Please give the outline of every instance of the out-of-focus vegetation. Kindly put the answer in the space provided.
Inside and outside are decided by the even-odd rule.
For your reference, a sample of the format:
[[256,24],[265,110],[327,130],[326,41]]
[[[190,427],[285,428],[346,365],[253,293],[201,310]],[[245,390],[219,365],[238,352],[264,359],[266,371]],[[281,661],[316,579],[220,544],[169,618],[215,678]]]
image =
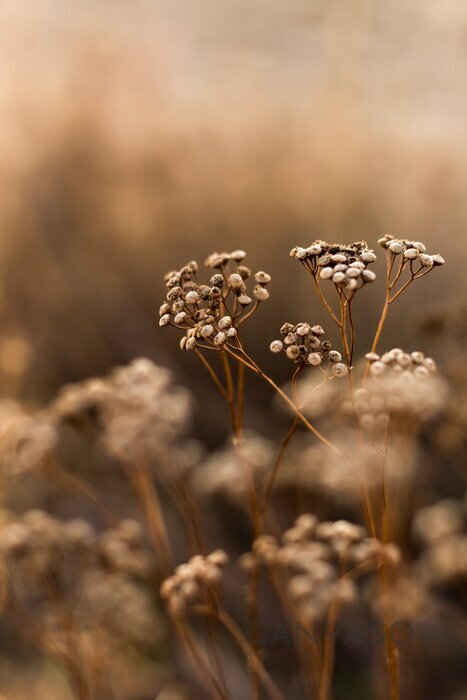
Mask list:
[[[246,248],[251,266],[272,273],[271,299],[244,334],[253,355],[280,382],[290,379],[287,366],[267,351],[283,320],[328,323],[307,278],[287,256],[292,246],[320,238],[345,242],[366,239],[372,248],[383,234],[424,241],[433,253],[439,249],[450,265],[408,291],[398,302],[397,323],[387,325],[380,346],[423,347],[436,358],[452,392],[442,419],[420,433],[420,459],[413,475],[414,507],[405,506],[410,520],[420,507],[461,496],[465,489],[465,370],[463,362],[467,241],[467,10],[456,0],[375,4],[362,0],[311,1],[167,0],[156,4],[147,0],[86,0],[74,2],[10,0],[0,6],[0,383],[2,395],[1,428],[22,407],[41,410],[65,383],[80,381],[143,355],[175,371],[177,382],[194,392],[191,435],[205,445],[192,448],[206,470],[217,462],[232,464],[222,445],[230,433],[222,401],[208,385],[204,370],[189,353],[176,352],[176,339],[156,326],[163,274],[215,249]],[[184,662],[173,656],[168,621],[161,616],[152,647],[139,655],[119,648],[118,698],[176,700],[202,696]],[[9,622],[0,625],[0,691],[7,700],[69,698],[69,686],[55,664],[45,661]],[[360,518],[354,497],[335,495],[332,469],[327,481],[317,469],[321,455],[311,455],[315,469],[309,471],[300,440],[278,483],[280,520],[284,530],[305,505],[327,518]],[[422,657],[430,667],[402,690],[427,700],[431,680],[433,699],[461,700],[464,686],[460,648],[465,637],[465,622],[450,626],[444,617],[441,625],[425,632]],[[120,518],[139,517],[124,479],[112,461],[71,426],[61,427],[59,450],[66,468],[103,490]],[[100,530],[91,509],[35,473],[3,480],[3,521],[39,505],[63,520],[84,515]],[[238,555],[250,546],[248,520],[222,491],[204,494],[205,478],[197,495],[206,499],[208,543]],[[378,682],[362,673],[372,641],[365,617],[363,642],[340,654],[335,699],[366,698]],[[271,391],[252,381],[246,385],[246,422],[267,439],[288,428],[285,415],[271,410]],[[369,347],[382,308],[382,288],[360,295],[356,302],[357,358]],[[168,507],[177,564],[188,554],[180,523]],[[243,664],[235,656],[230,665],[230,682],[244,688]],[[455,615],[464,602],[459,590],[448,591],[449,613]],[[289,650],[269,648],[271,667],[285,663]],[[240,579],[233,574],[227,598],[241,609],[235,594]],[[405,554],[419,551],[403,525]],[[450,677],[445,681],[441,667],[447,658]],[[385,266],[379,259],[374,268],[382,279]],[[300,690],[290,688],[290,697],[300,698]],[[203,458],[197,449],[216,450]],[[270,469],[272,457],[264,458],[264,469]]]

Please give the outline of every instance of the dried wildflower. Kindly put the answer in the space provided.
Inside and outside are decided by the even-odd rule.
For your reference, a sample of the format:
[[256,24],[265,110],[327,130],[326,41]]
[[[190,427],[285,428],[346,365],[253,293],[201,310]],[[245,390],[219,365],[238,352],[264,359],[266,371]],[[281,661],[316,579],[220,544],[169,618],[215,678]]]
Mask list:
[[20,579],[39,586],[41,578],[46,575],[62,578],[68,576],[67,563],[78,568],[84,565],[85,561],[82,557],[86,553],[86,566],[95,565],[141,578],[148,578],[153,570],[152,559],[144,547],[143,529],[135,520],[124,520],[119,523],[117,528],[106,531],[98,535],[88,521],[78,518],[63,523],[42,510],[30,510],[14,521],[8,523],[0,529],[0,555],[8,562],[13,584]]
[[423,367],[426,371],[419,376],[426,376],[436,371],[436,362],[431,358],[425,357],[424,353],[419,351],[415,351],[409,354],[399,348],[395,348],[385,353],[381,356],[376,353],[369,353],[365,356],[370,364],[370,373],[374,376],[380,376],[388,373],[395,374],[399,374],[401,370],[410,374],[414,374],[417,368]]
[[167,606],[169,613],[176,617],[182,614],[193,604],[210,602],[210,594],[216,593],[222,579],[223,569],[228,561],[227,554],[222,550],[216,550],[206,557],[199,555],[193,556],[188,562],[177,567],[173,575],[163,581],[160,590],[160,594]]
[[[90,619],[97,629],[107,631],[105,639],[110,651],[124,643],[138,648],[145,647],[150,648],[157,644],[162,644],[164,640],[164,624],[154,604],[153,597],[147,587],[127,574],[119,571],[110,571],[100,568],[94,568],[80,576],[80,593],[77,604],[83,609],[85,621]],[[97,643],[101,640],[101,634],[94,635]],[[98,647],[95,653],[103,651]]]
[[413,523],[413,532],[417,539],[426,545],[430,545],[446,537],[462,532],[464,524],[464,517],[462,503],[458,501],[445,499],[434,504],[421,509],[416,513]]
[[285,340],[275,340],[270,343],[270,351],[274,353],[284,352],[286,356],[300,367],[311,366],[319,366],[327,359],[331,365],[331,376],[343,376],[348,372],[348,368],[341,363],[342,357],[340,353],[332,350],[330,342],[323,339],[324,329],[319,325],[312,326],[304,321],[295,325],[288,323],[283,324],[280,330]]
[[[98,534],[89,522],[78,518],[63,522],[40,510],[30,510],[0,527],[0,564],[5,564],[8,571],[8,595],[12,595],[26,609],[33,605],[36,623],[43,631],[45,637],[55,644],[67,632],[63,617],[63,602],[77,612],[74,616],[75,635],[87,635],[92,642],[92,634],[102,626],[109,634],[106,643],[110,646],[119,640],[127,643],[149,643],[159,636],[160,623],[147,591],[137,584],[136,579],[148,578],[152,570],[152,559],[144,548],[141,527],[134,521],[122,521],[116,529]],[[96,638],[101,645],[104,639],[100,633]]]
[[467,536],[462,522],[457,522],[457,517],[449,523],[453,515],[453,511],[446,518],[446,506],[442,515],[439,511],[434,517],[439,518],[440,514],[443,522],[438,521],[437,526],[443,525],[444,533],[433,539],[427,541],[427,547],[417,563],[416,571],[421,580],[430,586],[437,588],[443,586],[453,586],[458,585],[464,588],[467,580]]
[[412,266],[415,261],[419,263],[420,267],[416,271],[412,270],[415,274],[419,274],[424,268],[428,271],[435,266],[443,265],[445,261],[440,254],[430,255],[426,253],[426,247],[422,242],[412,241],[405,239],[398,239],[391,235],[386,235],[378,241],[379,245],[386,249],[393,257],[402,256],[403,260]]
[[237,250],[232,253],[214,253],[205,260],[205,266],[220,270],[210,278],[209,284],[202,284],[197,281],[198,268],[193,261],[180,270],[168,273],[165,277],[167,289],[167,302],[163,303],[160,309],[162,313],[159,324],[162,328],[170,325],[185,330],[186,341],[180,343],[181,349],[193,351],[199,348],[218,350],[229,340],[236,340],[237,329],[254,298],[256,305],[267,300],[270,294],[265,287],[272,279],[265,271],[258,271],[255,275],[255,287],[248,293],[246,282],[251,275],[251,270],[244,265],[240,265],[246,255],[244,251]]
[[193,475],[192,487],[198,495],[205,497],[214,497],[221,496],[229,501],[246,506],[250,478],[259,486],[264,480],[272,465],[275,453],[273,443],[250,431],[241,442],[235,445],[228,441],[226,446],[208,456],[206,460],[199,465]]
[[443,407],[446,396],[446,386],[443,380],[436,375],[436,363],[421,352],[406,353],[398,347],[380,355],[376,353],[367,353],[366,358],[370,365],[370,375],[373,381],[355,392],[355,403],[345,403],[344,409],[351,412],[356,411],[362,426],[371,430],[378,427],[386,429],[390,415],[393,425],[396,418],[404,420],[410,417],[413,427],[424,421],[431,419]]
[[394,545],[385,545],[377,540],[371,540],[372,544],[364,554],[363,547],[369,540],[365,528],[343,520],[334,522],[320,522],[315,515],[307,513],[298,517],[292,528],[283,533],[281,546],[271,535],[262,535],[254,541],[249,558],[259,564],[280,572],[286,581],[286,593],[294,609],[296,618],[302,622],[311,623],[321,620],[333,602],[352,604],[358,599],[358,590],[354,582],[344,578],[349,562],[354,560],[365,561],[377,568],[383,559],[396,564],[396,550]]
[[188,426],[191,410],[191,400],[187,390],[172,385],[172,374],[166,369],[159,367],[147,358],[138,358],[126,366],[116,368],[104,379],[94,379],[65,387],[50,407],[50,415],[58,422],[81,422],[86,415],[92,418],[101,434],[103,443],[111,453],[128,464],[153,464],[158,466],[158,474],[162,475],[167,464],[167,454],[173,451],[174,442],[181,440]]
[[39,413],[35,415],[29,415],[15,412],[8,421],[4,421],[3,431],[1,435],[0,456],[3,470],[10,475],[37,470],[48,465],[53,457],[58,443],[58,433],[56,427],[45,413]]
[[347,300],[351,300],[356,292],[367,283],[371,283],[376,279],[376,275],[366,267],[376,260],[376,256],[364,241],[356,242],[348,245],[332,244],[318,240],[307,248],[296,247],[290,252],[290,256],[299,260],[312,275],[319,285],[319,280],[329,280],[334,284],[338,292]]

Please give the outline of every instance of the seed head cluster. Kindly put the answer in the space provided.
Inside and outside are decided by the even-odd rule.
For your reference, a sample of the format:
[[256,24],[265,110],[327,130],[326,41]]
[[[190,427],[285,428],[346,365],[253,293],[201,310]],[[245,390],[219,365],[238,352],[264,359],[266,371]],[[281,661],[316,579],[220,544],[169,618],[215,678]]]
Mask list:
[[[238,326],[244,316],[259,304],[269,298],[267,286],[271,280],[270,275],[263,271],[258,271],[253,275],[252,270],[244,264],[245,251],[237,250],[230,253],[213,253],[205,260],[205,266],[216,270],[207,284],[198,282],[199,265],[193,260],[178,271],[171,271],[165,275],[167,291],[166,299],[159,309],[159,325],[163,327],[171,325],[186,332],[180,342],[181,349],[193,351],[199,346],[215,349],[219,349],[227,343],[235,341]],[[254,281],[253,289],[249,292],[247,284],[251,277]]]
[[467,581],[467,494],[464,494],[464,502],[451,499],[445,499],[419,510],[416,514],[412,524],[414,537],[424,547],[416,566],[416,575],[428,586],[432,588],[448,587],[452,590],[456,588],[464,588]]
[[42,469],[48,465],[52,459],[58,443],[58,432],[54,424],[49,419],[45,412],[39,412],[36,416],[18,412],[11,416],[9,422],[4,422],[0,429],[0,454],[2,470],[7,475],[21,474]]
[[346,299],[351,299],[355,293],[367,283],[375,282],[376,274],[367,267],[377,259],[373,251],[369,248],[364,240],[347,245],[326,243],[325,241],[318,240],[306,248],[295,246],[290,253],[291,257],[300,261],[319,283],[320,280],[329,280],[334,284],[338,292]]
[[300,367],[310,366],[320,366],[327,360],[331,368],[332,376],[345,376],[348,372],[348,368],[342,361],[342,356],[340,352],[333,350],[330,341],[323,338],[325,332],[321,325],[312,325],[302,322],[295,325],[288,323],[283,324],[280,330],[283,339],[271,341],[270,350],[274,353],[284,353],[289,359]]
[[403,375],[404,380],[411,381],[415,378],[425,378],[436,371],[436,363],[432,358],[426,357],[424,353],[420,351],[415,351],[408,353],[399,348],[395,348],[381,355],[374,353],[367,353],[365,357],[370,364],[370,372],[375,378],[389,374],[393,376],[398,375]]
[[440,254],[427,254],[426,247],[422,242],[403,239],[398,239],[391,235],[386,235],[377,241],[382,247],[395,257],[401,256],[404,262],[412,264],[416,262],[420,264],[420,268],[430,269],[437,266],[443,265],[446,262]]
[[392,544],[385,545],[376,539],[368,537],[364,527],[342,520],[333,522],[321,521],[313,514],[303,514],[297,518],[292,528],[284,532],[281,545],[272,535],[263,535],[255,540],[251,553],[243,557],[241,562],[246,569],[256,565],[263,565],[285,578],[287,594],[293,605],[298,618],[309,623],[315,622],[323,617],[332,603],[351,604],[358,599],[358,590],[354,582],[344,575],[350,567],[362,564],[372,565],[376,568],[383,560],[392,565],[397,565],[401,559],[398,548]]
[[41,579],[45,577],[63,577],[82,566],[103,568],[107,571],[119,572],[146,579],[153,570],[152,558],[144,545],[144,530],[138,521],[129,519],[119,521],[115,528],[98,533],[89,521],[79,518],[62,521],[42,510],[35,509],[27,511],[18,518],[7,523],[0,529],[0,558],[8,564],[12,584],[25,587],[26,583],[40,587]]
[[182,615],[193,604],[209,603],[210,595],[216,594],[222,580],[223,570],[228,561],[228,555],[222,550],[216,550],[207,556],[195,555],[186,563],[178,566],[173,575],[163,581],[160,591],[161,597],[166,603],[170,614],[174,616]]
[[419,351],[408,353],[399,348],[395,348],[381,355],[374,353],[367,353],[366,358],[370,364],[370,373],[373,381],[355,391],[355,401],[344,405],[344,410],[356,411],[361,425],[369,429],[387,427],[389,415],[395,428],[394,419],[398,416],[405,419],[410,418],[412,427],[423,421],[431,419],[443,406],[446,395],[446,384],[437,374],[435,361]]
[[255,488],[260,489],[271,470],[275,454],[275,447],[274,443],[259,435],[252,432],[247,432],[242,439],[233,444],[230,439],[226,445],[208,456],[201,463],[194,471],[192,477],[192,485],[195,493],[200,497],[205,498],[224,499],[228,502],[248,508],[248,496],[251,485],[250,480],[254,482]]
[[90,522],[81,518],[62,521],[43,511],[37,509],[28,511],[4,524],[0,531],[0,568],[7,572],[3,601],[6,605],[13,600],[25,610],[33,611],[35,623],[47,644],[54,648],[62,644],[67,632],[63,615],[64,605],[73,609],[75,635],[87,639],[89,644],[99,644],[101,653],[103,643],[110,646],[124,642],[152,644],[159,635],[160,623],[147,588],[154,572],[154,559],[145,546],[143,530],[139,522],[130,519],[121,521],[113,528],[99,533]]
[[128,464],[132,463],[164,465],[167,461],[167,452],[173,450],[174,443],[179,445],[188,424],[191,413],[191,398],[185,389],[173,385],[171,371],[153,364],[148,358],[139,358],[124,366],[115,368],[108,376],[101,379],[93,379],[67,386],[62,390],[52,405],[50,412],[57,423],[81,423],[86,417],[94,419],[103,444],[112,455]]

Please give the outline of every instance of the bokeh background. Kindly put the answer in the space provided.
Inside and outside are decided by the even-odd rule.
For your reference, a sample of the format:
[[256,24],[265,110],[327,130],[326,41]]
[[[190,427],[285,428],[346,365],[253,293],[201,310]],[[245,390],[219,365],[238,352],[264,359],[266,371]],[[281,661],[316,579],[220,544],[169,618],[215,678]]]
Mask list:
[[[427,343],[418,322],[426,307],[452,307],[467,294],[464,261],[467,251],[467,6],[457,0],[371,2],[367,0],[119,0],[5,0],[0,5],[0,381],[2,396],[18,399],[32,407],[44,405],[64,383],[104,373],[142,354],[177,371],[178,378],[202,400],[206,379],[190,354],[178,352],[175,335],[157,327],[157,310],[164,296],[163,273],[219,249],[246,248],[250,266],[272,273],[271,298],[248,329],[251,350],[278,379],[285,379],[289,370],[266,350],[284,320],[325,322],[304,271],[287,256],[291,247],[320,238],[347,241],[364,239],[377,249],[377,238],[387,233],[423,241],[446,258],[448,265],[411,289],[400,302],[396,322],[386,330],[383,345],[414,349]],[[380,314],[382,288],[375,285],[358,298],[359,349],[362,353]],[[196,412],[195,433],[213,447],[223,444],[227,430],[222,411]],[[263,389],[250,388],[250,415],[261,432],[271,427]],[[446,360],[442,341],[432,351],[442,363]]]
[[[6,0],[0,7],[0,185],[0,377],[3,394],[40,403],[64,383],[107,370],[112,365],[144,353],[166,364],[180,364],[187,381],[196,382],[192,360],[173,352],[173,335],[155,327],[156,310],[163,295],[162,273],[218,248],[247,248],[251,267],[268,269],[274,276],[273,298],[258,316],[251,339],[257,353],[262,353],[284,318],[314,320],[308,279],[287,255],[292,246],[319,238],[345,240],[365,239],[372,244],[384,233],[423,240],[446,257],[450,266],[409,292],[397,325],[399,341],[415,342],[413,316],[420,303],[465,295],[467,281],[461,261],[467,246],[467,10],[458,0],[374,3],[363,0],[260,0],[254,3],[237,0],[104,1]],[[373,290],[359,306],[369,337],[382,301]]]

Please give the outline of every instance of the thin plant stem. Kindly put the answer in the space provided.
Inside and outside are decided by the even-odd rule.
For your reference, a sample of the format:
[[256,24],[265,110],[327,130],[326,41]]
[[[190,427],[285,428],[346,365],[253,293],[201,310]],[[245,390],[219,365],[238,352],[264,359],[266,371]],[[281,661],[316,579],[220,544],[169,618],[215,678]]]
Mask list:
[[227,630],[243,652],[249,664],[255,671],[272,700],[284,700],[284,697],[270,676],[253,648],[245,637],[241,630],[228,613],[222,610],[218,610],[215,614],[218,619]]
[[60,466],[55,462],[49,462],[45,468],[45,473],[71,493],[89,502],[99,515],[105,524],[111,527],[115,527],[119,521],[111,509],[100,497],[95,491],[92,486],[75,474],[71,474]]
[[238,361],[243,363],[247,367],[261,377],[274,388],[274,389],[296,414],[304,425],[323,443],[337,454],[342,454],[340,450],[316,429],[306,418],[300,410],[295,404],[279,386],[254,363],[254,361],[248,356],[248,361],[238,355],[229,348],[225,350]]
[[[387,596],[389,587],[387,565],[384,558],[378,571],[384,600],[384,621],[386,653],[389,670],[391,686],[391,700],[399,700],[399,653],[395,646],[392,636],[391,631],[389,615],[387,608]],[[388,456],[389,444],[389,437],[390,417],[388,417],[384,435],[385,445],[382,462],[381,479],[382,505],[382,529],[381,538],[384,544],[388,543],[389,535],[388,510],[388,504],[385,474],[385,470]]]
[[342,343],[346,359],[347,364],[350,368],[351,362],[350,349],[348,344],[347,333],[347,315],[348,301],[340,295],[341,307],[341,318],[340,327]]
[[233,432],[236,438],[240,439],[241,435],[241,429],[237,417],[237,413],[235,399],[235,390],[232,373],[229,361],[225,351],[221,351],[221,357],[226,381],[227,389],[226,399],[228,403],[230,412]]
[[323,293],[318,279],[307,267],[310,272],[315,284],[318,295],[322,303],[335,323],[340,327],[341,323],[335,314]]
[[[227,391],[227,398],[231,414],[233,432],[238,442],[242,437],[242,431],[235,401],[235,389],[232,372],[227,354],[223,351],[221,354],[226,379]],[[259,619],[257,595],[258,587],[258,571],[254,570],[250,578],[247,604],[252,634],[255,646],[255,653],[257,653],[256,643],[259,636]],[[250,506],[253,528],[255,538],[261,534],[261,518],[259,505],[253,478],[247,465],[244,465],[247,478],[249,484]],[[260,686],[258,673],[253,665],[252,668],[252,691],[254,700],[259,700],[260,694]],[[237,453],[241,462],[244,463],[244,459],[239,449],[239,445],[237,441]]]
[[[282,442],[266,487],[262,511],[263,517],[266,512],[268,507],[279,469],[281,463],[286,450],[296,431],[300,422],[300,418],[296,415],[287,433]],[[299,409],[303,409],[311,395],[325,384],[328,380],[327,375],[325,379],[312,389],[305,398]],[[295,391],[295,385],[299,375],[301,368],[297,369],[292,380],[292,385]]]
[[351,301],[349,303],[348,312],[348,316],[351,338],[350,352],[350,356],[349,371],[351,372],[356,342],[356,330],[353,318],[352,305]]
[[[375,334],[371,348],[372,353],[376,352],[380,339],[389,311],[390,305],[390,291],[387,287],[385,300],[381,315],[379,321],[377,329]],[[370,361],[368,361],[366,367],[364,377],[364,382],[368,375],[369,370],[370,366]]]
[[238,365],[237,386],[237,410],[238,420],[241,427],[243,422],[244,407],[245,389],[245,366],[241,364]]
[[195,353],[208,371],[213,381],[223,397],[227,400],[227,393],[224,387],[220,381],[217,375],[212,366],[209,362],[199,350],[195,348]]
[[160,502],[156,487],[152,478],[147,469],[139,467],[132,467],[130,466],[127,471],[146,521],[148,529],[160,567],[161,574],[165,577],[169,575],[173,568],[171,549]]
[[241,317],[237,325],[237,328],[241,326],[243,323],[255,313],[258,307],[260,302],[256,301],[252,308],[244,315]]
[[179,619],[175,619],[174,623],[180,638],[189,652],[193,660],[201,681],[205,685],[207,679],[211,688],[212,695],[220,700],[229,700],[229,695],[222,687],[212,671],[208,663],[198,645],[189,627]]
[[285,437],[282,442],[279,450],[270,476],[266,487],[262,511],[263,515],[266,513],[277,476],[284,454],[298,427],[300,420],[296,415]]
[[334,637],[337,620],[339,612],[339,604],[335,602],[330,605],[327,616],[324,634],[322,667],[319,691],[319,700],[329,700],[334,666],[335,644]]

